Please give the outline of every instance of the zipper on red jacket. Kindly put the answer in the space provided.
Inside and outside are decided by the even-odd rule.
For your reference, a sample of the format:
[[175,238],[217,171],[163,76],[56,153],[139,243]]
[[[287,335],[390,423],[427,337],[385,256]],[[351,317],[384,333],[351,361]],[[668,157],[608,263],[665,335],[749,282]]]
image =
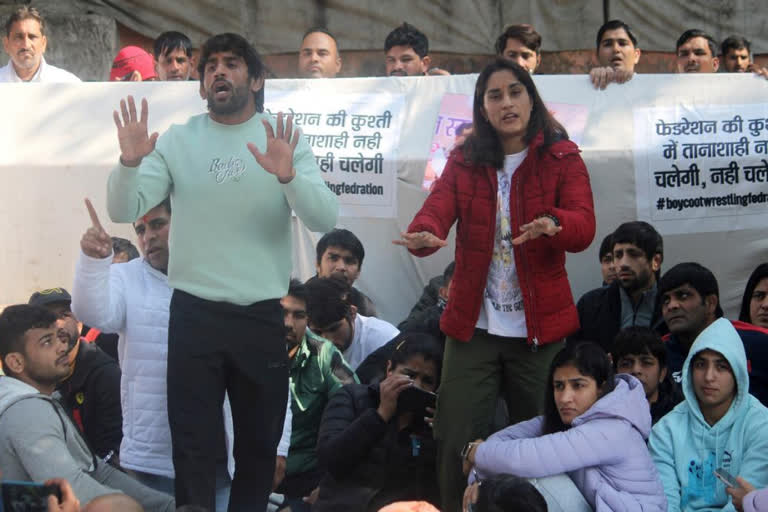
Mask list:
[[[536,336],[535,321],[535,310],[534,301],[533,286],[529,285],[529,289],[528,294],[531,307],[531,316],[534,320],[533,322],[534,326],[532,327],[533,335],[528,343],[531,347],[531,352],[536,352],[538,349],[539,342]],[[518,225],[522,225],[522,216],[521,207],[522,201],[520,201],[520,184],[519,173],[518,175],[518,179],[515,184],[516,204],[518,212]],[[520,247],[521,255],[521,259],[524,264],[524,270],[528,273],[528,264],[524,248]],[[526,307],[524,302],[524,308]]]

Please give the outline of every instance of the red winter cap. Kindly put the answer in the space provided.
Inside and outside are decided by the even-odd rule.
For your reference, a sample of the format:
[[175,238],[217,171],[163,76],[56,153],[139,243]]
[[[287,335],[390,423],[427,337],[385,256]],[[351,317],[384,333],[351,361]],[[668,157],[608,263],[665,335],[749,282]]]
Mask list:
[[144,50],[136,46],[128,46],[121,49],[113,61],[109,79],[111,81],[117,81],[136,70],[141,74],[142,80],[157,78],[154,65],[154,60],[152,56]]

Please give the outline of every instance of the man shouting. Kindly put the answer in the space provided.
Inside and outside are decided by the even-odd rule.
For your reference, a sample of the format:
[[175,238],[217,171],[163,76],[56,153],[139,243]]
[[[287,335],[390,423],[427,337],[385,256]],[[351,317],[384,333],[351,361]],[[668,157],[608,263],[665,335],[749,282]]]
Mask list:
[[238,34],[220,34],[209,39],[201,49],[199,62],[200,94],[208,103],[208,114],[191,117],[185,125],[174,125],[161,137],[147,132],[148,104],[144,99],[139,113],[130,95],[114,114],[122,157],[108,180],[108,210],[113,222],[133,222],[170,195],[174,213],[170,235],[168,281],[173,290],[169,314],[167,387],[177,506],[192,504],[214,509],[217,426],[222,425],[221,411],[225,390],[231,401],[235,434],[235,471],[228,510],[264,510],[274,474],[275,454],[285,411],[288,371],[280,300],[287,292],[291,267],[291,209],[311,231],[327,231],[334,227],[339,209],[334,195],[324,184],[310,147],[280,114],[276,121],[264,113],[264,67],[254,48]]

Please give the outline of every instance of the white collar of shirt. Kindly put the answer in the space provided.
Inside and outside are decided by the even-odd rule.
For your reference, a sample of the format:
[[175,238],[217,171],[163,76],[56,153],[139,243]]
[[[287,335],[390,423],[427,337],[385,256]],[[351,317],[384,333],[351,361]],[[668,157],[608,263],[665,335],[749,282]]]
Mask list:
[[[7,65],[9,81],[12,82],[26,82],[18,76],[12,60],[9,60]],[[36,72],[28,82],[40,82],[43,75],[44,69],[47,65],[43,55],[41,57],[40,64]]]
[[151,266],[148,260],[142,256],[142,261],[145,266],[148,273],[159,279],[163,282],[167,284],[167,279],[168,281],[167,275],[156,269]]

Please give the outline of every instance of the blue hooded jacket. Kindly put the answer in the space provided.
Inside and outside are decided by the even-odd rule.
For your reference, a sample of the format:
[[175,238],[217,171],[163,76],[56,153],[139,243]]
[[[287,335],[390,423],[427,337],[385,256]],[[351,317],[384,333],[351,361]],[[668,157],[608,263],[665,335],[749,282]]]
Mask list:
[[[768,409],[748,393],[749,381],[745,351],[738,333],[727,319],[719,318],[702,332],[691,347],[682,369],[682,386],[685,399],[653,427],[649,444],[652,457],[659,471],[667,497],[669,512],[684,511],[736,511],[723,485],[714,474],[715,469],[722,468],[735,476],[741,476],[758,488],[768,486]],[[727,413],[712,426],[705,421],[694,390],[691,371],[691,362],[695,355],[705,350],[711,350],[722,354],[731,366],[737,384],[737,393]]]

